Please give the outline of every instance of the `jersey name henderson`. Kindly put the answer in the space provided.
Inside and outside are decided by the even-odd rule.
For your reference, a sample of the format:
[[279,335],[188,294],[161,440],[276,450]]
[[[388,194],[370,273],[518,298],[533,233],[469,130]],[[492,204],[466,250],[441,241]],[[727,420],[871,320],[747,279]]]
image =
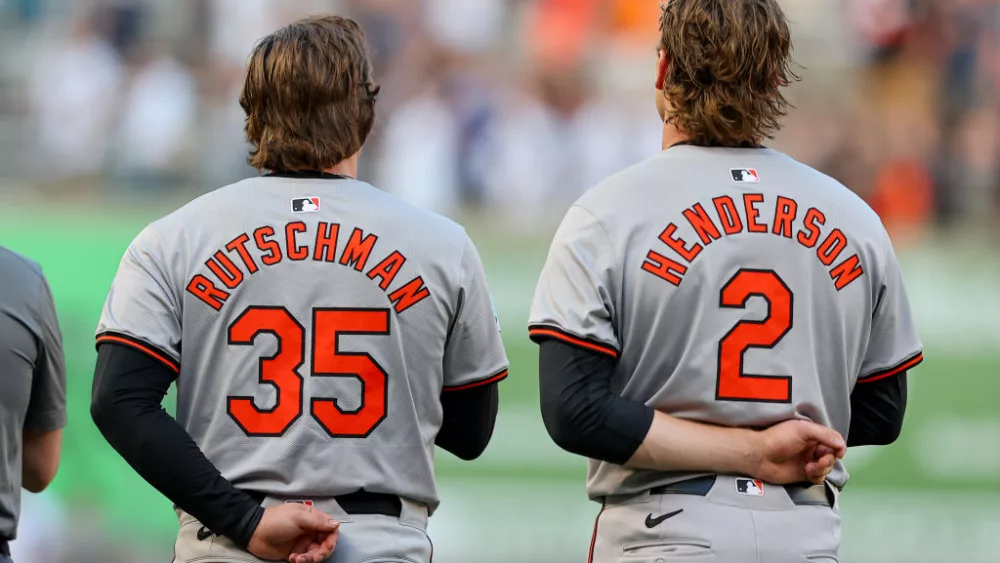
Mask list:
[[[689,242],[677,235],[678,225],[673,222],[667,225],[659,237],[659,244],[650,249],[641,268],[675,286],[680,286],[689,268],[705,248],[723,237],[744,233],[755,233],[793,239],[806,249],[815,249],[816,258],[828,270],[831,281],[838,292],[859,279],[865,272],[859,255],[855,253],[845,256],[849,243],[847,235],[839,228],[828,228],[826,214],[815,206],[804,210],[792,197],[778,196],[771,202],[761,193],[747,193],[739,200],[727,195],[715,198],[710,201],[695,203],[682,212],[683,221],[691,225],[697,239]],[[772,206],[774,220],[769,224],[761,220],[761,208]],[[799,216],[803,216],[801,229],[795,230],[792,225]]]

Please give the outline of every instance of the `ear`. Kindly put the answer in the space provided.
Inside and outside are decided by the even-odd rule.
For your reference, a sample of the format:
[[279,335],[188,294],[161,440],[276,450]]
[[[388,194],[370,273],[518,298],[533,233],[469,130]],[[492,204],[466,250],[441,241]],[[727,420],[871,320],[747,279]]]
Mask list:
[[667,75],[669,61],[665,50],[661,49],[658,53],[656,88],[662,91]]

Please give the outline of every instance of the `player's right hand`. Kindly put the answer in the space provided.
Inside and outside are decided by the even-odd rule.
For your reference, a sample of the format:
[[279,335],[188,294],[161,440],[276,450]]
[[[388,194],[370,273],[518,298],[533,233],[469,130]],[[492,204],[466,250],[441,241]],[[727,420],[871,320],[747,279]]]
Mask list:
[[846,442],[840,433],[832,429],[804,420],[790,420],[773,426],[758,433],[759,449],[756,469],[751,476],[773,484],[786,484],[803,482],[822,483],[833,468],[837,460],[846,454]]
[[259,558],[270,561],[287,561],[291,563],[320,563],[330,557],[334,550],[339,536],[339,523],[329,516],[313,507],[295,503],[287,503],[266,508],[248,546],[248,551]]

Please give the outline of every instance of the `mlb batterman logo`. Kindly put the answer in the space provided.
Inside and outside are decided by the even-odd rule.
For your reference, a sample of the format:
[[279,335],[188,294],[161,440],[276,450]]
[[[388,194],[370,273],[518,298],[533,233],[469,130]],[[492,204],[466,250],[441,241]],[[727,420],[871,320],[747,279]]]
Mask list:
[[305,198],[297,198],[291,200],[291,211],[294,213],[312,213],[320,211],[320,198],[316,197],[307,197]]
[[763,482],[759,480],[747,478],[737,478],[735,480],[737,492],[741,494],[752,496],[763,496]]
[[733,180],[739,183],[759,183],[759,176],[756,169],[748,168],[743,168],[741,169],[732,169],[731,172]]

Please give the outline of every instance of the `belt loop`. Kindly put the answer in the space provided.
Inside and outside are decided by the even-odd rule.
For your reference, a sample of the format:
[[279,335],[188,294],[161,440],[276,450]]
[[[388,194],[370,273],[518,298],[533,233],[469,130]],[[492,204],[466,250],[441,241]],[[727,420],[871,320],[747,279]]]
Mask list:
[[400,523],[426,531],[429,516],[427,506],[423,504],[412,501],[404,497],[400,497],[402,507],[400,519]]

